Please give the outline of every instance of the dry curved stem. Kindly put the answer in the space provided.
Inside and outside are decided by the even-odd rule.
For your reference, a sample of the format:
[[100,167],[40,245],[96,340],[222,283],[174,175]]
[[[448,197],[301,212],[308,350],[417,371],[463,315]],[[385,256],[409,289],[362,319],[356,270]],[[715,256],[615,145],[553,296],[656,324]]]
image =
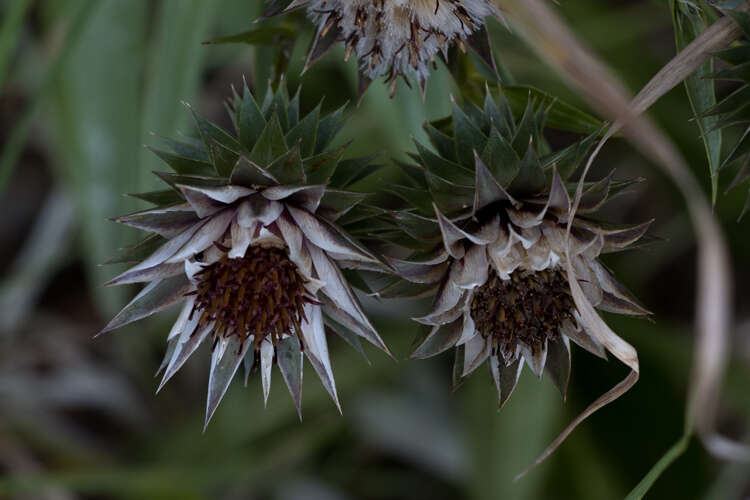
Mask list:
[[[543,0],[494,0],[521,30],[529,43],[601,112],[615,121],[590,158],[578,187],[574,208],[580,199],[583,180],[596,155],[608,138],[623,129],[623,135],[670,176],[684,196],[697,236],[699,249],[696,318],[697,335],[687,410],[687,429],[695,427],[707,448],[717,456],[730,459],[750,459],[750,448],[718,435],[715,428],[721,380],[726,363],[728,340],[728,328],[731,322],[731,296],[732,284],[728,254],[723,234],[698,183],[674,145],[649,118],[638,116],[662,95],[679,83],[716,50],[728,44],[740,34],[725,18],[716,23],[693,42],[657,74],[632,102],[623,86],[607,67],[577,39]],[[616,335],[601,319],[582,293],[569,265],[571,287],[577,306],[597,324],[596,334],[608,340],[607,348],[633,371],[627,378],[595,402],[570,424],[530,468],[542,462],[579,423],[595,411],[625,393],[637,381],[638,365],[634,349]]]
[[[717,51],[727,47],[742,35],[742,30],[730,17],[726,16],[719,19],[705,30],[665,65],[659,71],[641,90],[631,102],[631,108],[637,114],[643,113],[662,96],[682,82]],[[750,6],[746,5],[737,10],[750,10]]]

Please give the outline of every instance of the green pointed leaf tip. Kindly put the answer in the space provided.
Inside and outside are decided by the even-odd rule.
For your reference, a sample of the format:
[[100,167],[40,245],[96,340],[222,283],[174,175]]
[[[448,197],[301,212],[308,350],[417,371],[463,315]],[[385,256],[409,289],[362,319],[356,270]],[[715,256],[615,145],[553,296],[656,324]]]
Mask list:
[[[718,190],[719,170],[721,161],[722,131],[715,128],[718,118],[714,116],[705,116],[706,112],[716,105],[717,101],[715,93],[714,81],[706,77],[713,72],[713,60],[709,60],[697,68],[694,73],[684,80],[684,85],[693,113],[697,117],[695,121],[699,129],[704,145],[710,174],[712,189],[712,203],[715,204]],[[671,0],[672,17],[675,30],[675,40],[678,52],[682,50],[707,28],[709,23],[701,9],[689,3]]]
[[[475,152],[499,183],[511,196],[520,197],[541,194],[544,190],[553,165],[559,168],[564,179],[568,178],[581,163],[600,133],[602,123],[584,112],[532,87],[515,87],[504,88],[499,95],[493,95],[488,89],[481,108],[471,102],[461,106],[453,99],[451,116],[426,123],[424,129],[429,139],[431,148],[415,140],[416,153],[409,154],[416,164],[395,161],[406,176],[414,182],[414,187],[400,186],[392,190],[408,201],[422,213],[426,213],[427,201],[423,188],[430,192],[430,196],[443,210],[454,215],[466,207],[475,182]],[[552,121],[565,130],[580,132],[584,131],[590,135],[560,151],[550,153],[542,132]],[[521,107],[521,94],[524,100]]]
[[234,44],[241,43],[251,45],[275,46],[284,41],[293,41],[297,35],[294,29],[290,26],[285,24],[268,27],[262,27],[231,35],[204,41],[203,44]]
[[582,110],[553,96],[548,93],[534,87],[517,85],[515,86],[503,87],[503,94],[507,100],[512,111],[516,114],[520,114],[525,109],[530,98],[540,103],[540,107],[545,109],[549,107],[548,114],[546,118],[546,127],[582,134],[593,134],[602,128],[603,122]]
[[[235,130],[231,133],[207,119],[186,103],[194,118],[199,138],[184,137],[179,141],[160,137],[166,149],[149,148],[180,176],[221,179],[228,180],[236,168],[239,158],[243,157],[263,169],[270,169],[272,176],[282,183],[304,183],[306,175],[317,173],[316,183],[327,183],[333,175],[340,160],[342,151],[329,152],[327,148],[343,125],[343,107],[323,116],[320,104],[305,116],[300,118],[300,104],[301,94],[299,88],[291,100],[283,78],[276,90],[269,88],[261,105],[244,81],[240,93],[233,89],[232,95],[226,104]],[[163,180],[171,181],[171,175],[160,174]]]
[[[695,76],[701,76],[704,80],[699,84],[713,90],[714,80],[729,80],[741,83],[733,91],[719,100],[708,101],[711,105],[701,109],[694,106],[703,141],[708,155],[712,186],[712,194],[715,202],[719,173],[731,165],[739,167],[728,187],[729,191],[741,185],[748,179],[747,171],[750,160],[750,78],[750,44],[745,39],[737,42],[729,48],[717,52],[713,55],[722,61],[719,65],[724,68],[716,72],[710,62],[703,65]],[[732,17],[743,31],[746,37],[750,38],[750,13],[729,10],[725,13]],[[737,134],[733,134],[725,137],[737,137],[723,149],[723,156],[719,159],[723,131],[730,129],[737,130]],[[743,215],[750,203],[750,193],[743,211]],[[693,80],[689,79],[685,82],[690,96],[689,82]],[[680,7],[681,12],[688,8]]]

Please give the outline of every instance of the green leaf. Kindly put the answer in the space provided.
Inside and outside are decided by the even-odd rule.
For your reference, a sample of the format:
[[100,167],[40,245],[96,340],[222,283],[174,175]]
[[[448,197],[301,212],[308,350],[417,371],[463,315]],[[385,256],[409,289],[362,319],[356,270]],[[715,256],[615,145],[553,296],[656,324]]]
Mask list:
[[485,96],[484,107],[484,113],[490,122],[490,126],[493,126],[499,130],[506,124],[503,117],[500,113],[500,109],[499,109],[495,100],[492,96],[488,89]]
[[415,139],[414,141],[422,164],[427,170],[440,177],[456,184],[467,186],[472,186],[474,182],[474,172],[471,170],[457,163],[445,159],[432,152]]
[[237,118],[239,142],[248,150],[252,150],[256,144],[266,126],[266,121],[246,83],[243,83],[243,92]]
[[206,163],[210,163],[210,158],[204,144],[200,140],[184,137],[188,142],[181,142],[157,135],[156,137],[176,154],[189,159]]
[[[718,189],[719,171],[721,158],[722,130],[714,128],[717,121],[716,117],[703,115],[716,104],[714,81],[707,77],[713,70],[713,61],[709,59],[684,81],[686,91],[703,141],[708,163],[712,188],[712,203],[715,204]],[[708,22],[703,11],[696,6],[686,2],[670,0],[677,50],[682,50],[708,27]]]
[[370,195],[366,193],[361,193],[339,190],[328,189],[321,200],[317,213],[332,221],[336,220],[348,212],[353,208],[360,203]]
[[532,144],[530,144],[524,157],[521,163],[521,167],[517,175],[510,185],[508,190],[511,195],[518,198],[525,196],[537,194],[545,187],[545,177],[544,172],[540,164]]
[[138,199],[143,200],[158,206],[166,206],[184,201],[183,197],[175,190],[171,189],[163,190],[140,193],[136,193],[128,194],[128,196]]
[[417,240],[428,241],[440,241],[442,237],[439,225],[435,219],[423,217],[408,211],[400,211],[392,214],[398,225],[402,230]]
[[333,175],[330,180],[332,186],[342,188],[346,188],[370,175],[381,168],[381,165],[370,163],[380,155],[374,154],[369,156],[350,158],[339,162]]
[[455,140],[437,128],[431,123],[425,123],[423,127],[431,143],[442,157],[454,162],[457,161]]
[[31,4],[30,0],[15,0],[6,9],[2,23],[0,26],[0,88],[3,87],[7,69],[12,56],[15,51],[15,47],[20,39],[20,35],[24,24],[23,22],[27,11]]
[[278,115],[274,114],[268,122],[248,158],[251,161],[264,168],[271,163],[277,158],[287,152],[288,148],[281,126]]
[[433,201],[429,191],[421,189],[400,185],[392,185],[388,190],[419,210],[420,214],[430,214],[434,212],[432,205]]
[[741,137],[733,147],[724,160],[720,168],[723,168],[734,161],[747,154],[750,153],[750,126],[744,131]]
[[738,11],[730,11],[726,13],[732,17],[735,21],[742,29],[746,37],[750,38],[750,14],[746,12]]
[[219,126],[208,120],[198,113],[188,104],[189,109],[191,110],[203,142],[210,148],[209,144],[212,140],[225,148],[237,154],[240,154],[245,151],[241,144],[230,134]]
[[704,77],[722,80],[742,82],[750,81],[750,62],[744,62],[744,63],[719,71],[712,73],[707,73]]
[[265,170],[282,184],[303,184],[305,181],[305,176],[300,155],[299,145],[294,145],[289,151],[272,162]]
[[210,138],[207,146],[216,172],[223,177],[230,177],[233,169],[239,159],[240,155],[229,149],[222,144]]
[[426,170],[425,175],[429,189],[434,201],[442,212],[446,214],[454,214],[468,209],[472,206],[474,198],[474,188],[470,187],[460,186],[435,175]]
[[203,42],[203,44],[228,44],[243,43],[251,45],[256,45],[275,46],[282,40],[294,40],[297,36],[294,29],[291,26],[282,24],[282,25],[273,26],[254,29],[228,36],[220,37]]
[[521,114],[527,105],[528,99],[538,103],[544,108],[549,107],[546,125],[551,128],[585,134],[590,134],[599,130],[603,125],[602,121],[548,93],[534,87],[517,85],[503,88],[503,92],[515,114]]
[[750,60],[750,45],[743,45],[731,47],[723,50],[718,51],[713,55],[730,64],[735,65],[741,64]]
[[742,210],[738,218],[738,223],[750,210],[750,190],[749,188],[747,198]]
[[294,127],[298,124],[300,115],[300,104],[301,86],[299,86],[295,95],[290,102],[287,109],[287,113],[289,120],[289,125],[290,129]]
[[227,176],[231,173],[231,169],[236,161],[238,156],[247,152],[245,148],[230,134],[217,125],[206,119],[189,106],[199,131],[201,138],[208,150],[209,156],[212,162],[221,175]]
[[154,153],[172,168],[177,174],[200,175],[216,175],[217,173],[212,164],[160,150],[152,147],[147,148]]
[[600,134],[596,132],[562,150],[546,156],[541,161],[542,165],[545,170],[552,168],[552,165],[556,167],[559,175],[564,180],[568,179],[582,163],[597,140]]
[[315,154],[320,154],[327,148],[343,126],[343,113],[347,105],[346,103],[334,112],[325,116],[318,124],[316,141],[314,150]]
[[[720,101],[717,105],[713,107],[703,115],[708,116],[723,115],[728,116],[743,112],[746,108],[750,107],[750,85],[743,85]],[[719,125],[716,123],[715,127]]]
[[287,131],[289,130],[289,121],[287,112],[289,104],[288,92],[286,86],[286,80],[282,78],[276,91],[272,93],[269,91],[267,97],[271,94],[272,98],[268,106],[264,103],[263,108],[266,120],[270,120],[271,116],[274,114],[278,115],[282,130]]
[[457,159],[457,163],[468,166],[474,164],[474,152],[483,151],[487,142],[487,138],[481,130],[458,105],[454,100],[452,103],[453,110],[452,112],[455,135],[455,144]]
[[514,150],[511,144],[505,140],[497,129],[493,127],[486,147],[480,157],[501,186],[507,187],[518,174],[521,167],[521,160]]
[[203,187],[216,187],[228,184],[227,183],[226,179],[217,177],[186,175],[176,174],[165,172],[156,171],[152,172],[163,181],[177,190],[176,185],[181,184]]
[[327,151],[312,157],[303,159],[303,167],[308,179],[308,183],[313,184],[327,184],[330,182],[337,187],[346,187],[342,184],[334,181],[335,177],[335,173],[338,169],[339,162],[346,148],[346,145],[335,150]]
[[290,130],[286,135],[286,140],[288,144],[294,144],[301,140],[303,144],[301,148],[303,157],[306,158],[314,153],[318,124],[320,117],[321,103],[309,113]]
[[536,114],[534,108],[534,101],[529,97],[520,122],[511,143],[514,150],[519,156],[523,155],[530,147],[535,148],[534,140],[536,137],[538,128],[536,124]]

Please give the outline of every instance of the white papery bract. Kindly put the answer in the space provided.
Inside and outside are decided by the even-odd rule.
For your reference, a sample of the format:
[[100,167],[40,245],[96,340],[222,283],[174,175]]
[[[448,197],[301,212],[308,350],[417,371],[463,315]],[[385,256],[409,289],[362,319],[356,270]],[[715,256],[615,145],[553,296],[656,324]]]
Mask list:
[[[364,91],[374,79],[386,75],[391,83],[391,95],[399,76],[413,75],[424,90],[430,68],[439,54],[447,59],[449,48],[456,43],[464,48],[464,43],[491,58],[485,32],[478,40],[474,38],[475,33],[483,30],[487,16],[498,16],[498,11],[491,0],[297,0],[288,2],[287,10],[303,7],[318,27],[308,57],[308,67],[330,49],[333,44],[341,41],[346,47],[346,60],[353,54],[359,60],[360,94]],[[277,2],[273,2],[269,8],[272,13],[278,13]]]
[[260,371],[264,397],[267,401],[273,364],[277,364],[299,411],[301,402],[302,360],[307,358],[340,409],[327,343],[327,331],[334,331],[361,350],[357,337],[362,337],[387,352],[386,347],[364,312],[340,268],[382,268],[378,259],[335,224],[344,215],[356,210],[364,196],[344,190],[369,163],[361,158],[340,162],[341,151],[326,150],[341,125],[341,111],[321,117],[319,107],[305,117],[299,116],[299,94],[290,101],[284,88],[270,93],[263,105],[258,105],[246,87],[229,105],[237,134],[231,134],[195,114],[201,137],[200,142],[180,143],[166,141],[172,151],[156,151],[177,173],[160,175],[172,189],[138,196],[160,206],[116,219],[116,221],[155,233],[129,252],[139,262],[108,284],[146,283],[145,287],[102,331],[113,330],[180,302],[183,306],[168,336],[167,352],[160,370],[164,371],[160,389],[203,343],[210,343],[211,353],[206,420],[207,424],[241,364],[245,364],[246,376],[253,368]]
[[[425,128],[437,154],[417,142],[417,153],[412,155],[415,165],[404,165],[405,170],[418,186],[397,186],[392,189],[415,207],[393,213],[394,226],[402,231],[403,246],[416,250],[408,259],[389,258],[403,280],[381,290],[380,296],[433,296],[433,310],[415,321],[426,325],[425,335],[411,357],[426,358],[456,347],[455,385],[487,360],[502,406],[513,390],[525,363],[539,377],[546,371],[565,396],[570,372],[570,341],[603,358],[606,351],[574,305],[566,271],[569,257],[580,285],[589,301],[601,310],[638,316],[649,314],[597,258],[603,253],[625,250],[643,237],[651,222],[630,226],[607,225],[589,218],[619,189],[611,175],[586,187],[576,216],[572,217],[570,192],[576,185],[564,182],[557,165],[564,167],[566,176],[575,170],[594,135],[565,150],[540,159],[535,145],[543,143],[544,110],[529,104],[521,120],[516,120],[506,101],[499,103],[488,93],[483,110],[469,104],[466,112],[454,103],[452,121],[443,120],[427,124]],[[567,237],[567,223],[571,222],[571,234]]]

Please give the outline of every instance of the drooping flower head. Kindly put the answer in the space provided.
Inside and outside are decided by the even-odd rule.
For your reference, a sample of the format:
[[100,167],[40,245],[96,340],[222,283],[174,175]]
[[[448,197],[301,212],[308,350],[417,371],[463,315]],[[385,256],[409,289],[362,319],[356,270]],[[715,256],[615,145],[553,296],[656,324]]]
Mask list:
[[346,59],[353,54],[359,59],[360,89],[361,94],[374,79],[385,75],[391,83],[392,94],[399,76],[414,75],[423,90],[432,65],[439,53],[446,57],[450,45],[466,43],[491,59],[484,23],[488,16],[497,15],[498,11],[491,0],[283,0],[272,2],[266,11],[267,15],[305,6],[308,16],[319,26],[308,56],[308,66],[314,62],[337,42],[343,42],[346,47]]
[[304,117],[300,117],[299,93],[290,101],[283,83],[277,92],[268,91],[265,101],[259,106],[246,86],[242,95],[235,94],[228,106],[235,129],[234,135],[194,113],[201,138],[187,142],[165,141],[171,151],[154,150],[175,172],[157,174],[171,189],[136,196],[158,205],[154,208],[115,219],[119,222],[154,233],[130,251],[131,260],[141,261],[109,282],[109,284],[148,283],[143,289],[103,330],[113,330],[179,302],[183,306],[168,338],[168,349],[161,368],[164,372],[161,388],[203,342],[210,345],[211,357],[206,422],[210,419],[241,363],[247,371],[260,367],[264,395],[267,400],[273,364],[277,364],[300,412],[302,358],[307,357],[338,407],[338,400],[327,345],[326,331],[335,331],[360,349],[357,335],[388,351],[362,309],[340,268],[379,268],[382,263],[335,224],[356,212],[364,195],[343,190],[369,170],[369,159],[341,160],[343,148],[332,150],[328,146],[342,125],[342,109],[322,117],[320,105]]
[[[524,363],[540,378],[545,369],[564,396],[570,373],[569,340],[603,358],[606,352],[582,318],[572,297],[566,271],[566,226],[571,214],[570,192],[576,187],[565,182],[580,162],[594,139],[593,135],[557,153],[541,154],[547,147],[542,133],[546,112],[529,103],[520,121],[515,118],[503,98],[499,105],[488,91],[483,110],[469,102],[464,110],[454,103],[452,118],[426,124],[425,129],[437,154],[416,141],[417,153],[411,155],[415,163],[401,165],[414,183],[395,188],[395,192],[413,205],[411,209],[394,212],[394,233],[383,235],[415,251],[408,259],[389,259],[404,280],[381,291],[381,295],[434,296],[432,311],[416,320],[430,328],[411,357],[426,358],[457,347],[453,382],[457,384],[487,360],[502,406],[513,391]],[[590,218],[610,197],[630,183],[613,181],[612,175],[588,185],[572,224],[570,256],[577,278],[588,299],[601,310],[639,316],[649,314],[597,258],[600,254],[623,250],[642,238],[651,223],[625,227],[606,225]]]

